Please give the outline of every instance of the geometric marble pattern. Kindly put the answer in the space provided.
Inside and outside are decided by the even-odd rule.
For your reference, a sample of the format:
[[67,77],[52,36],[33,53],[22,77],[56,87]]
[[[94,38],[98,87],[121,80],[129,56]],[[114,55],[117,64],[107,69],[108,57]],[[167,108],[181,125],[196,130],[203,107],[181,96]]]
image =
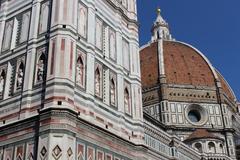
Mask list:
[[27,160],[33,160],[34,158],[34,153],[33,155],[34,149],[34,143],[28,143],[27,146],[27,150],[26,154]]
[[22,160],[22,158],[19,154],[16,160]]
[[87,160],[95,160],[95,152],[94,148],[90,147],[88,147],[87,150]]
[[104,153],[100,151],[97,151],[97,160],[104,160]]
[[30,152],[27,158],[27,160],[33,160],[34,157],[32,152]]
[[16,160],[22,160],[24,155],[24,145],[20,145],[20,146],[15,147],[15,152]]
[[45,146],[42,147],[44,148],[42,148],[40,153],[41,153],[42,158],[44,158],[46,156],[47,150]]
[[78,157],[77,155],[78,159],[79,160],[84,160],[85,158],[85,146],[82,144],[78,144],[77,148],[78,154],[77,152]]
[[62,152],[61,148],[57,145],[56,145],[53,150],[52,156],[53,154],[53,156],[56,160],[60,158],[62,154],[61,152]]
[[73,152],[70,146],[67,152],[69,158],[70,157],[73,155]]

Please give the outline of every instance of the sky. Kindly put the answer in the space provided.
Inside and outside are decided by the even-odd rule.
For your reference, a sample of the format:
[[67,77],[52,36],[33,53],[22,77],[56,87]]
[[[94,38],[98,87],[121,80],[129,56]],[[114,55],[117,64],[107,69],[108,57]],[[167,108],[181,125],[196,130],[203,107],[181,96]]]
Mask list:
[[150,41],[151,33],[150,31],[153,23],[156,18],[156,9],[160,6],[162,17],[168,22],[172,36],[177,40],[189,43],[199,50],[207,57],[215,68],[223,75],[233,90],[239,102],[240,100],[240,0],[137,0],[138,10],[139,34],[140,47]]

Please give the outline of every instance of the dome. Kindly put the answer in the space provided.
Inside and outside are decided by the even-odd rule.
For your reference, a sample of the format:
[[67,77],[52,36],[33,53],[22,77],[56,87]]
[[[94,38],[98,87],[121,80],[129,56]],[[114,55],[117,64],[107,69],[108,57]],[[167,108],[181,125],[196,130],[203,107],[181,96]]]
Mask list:
[[161,44],[162,44],[162,53],[163,61],[159,60],[159,44],[157,40],[149,44],[142,47],[140,51],[141,67],[142,83],[143,89],[151,88],[159,85],[159,80],[160,70],[162,70],[166,78],[166,84],[173,86],[187,86],[192,87],[213,89],[217,90],[217,82],[219,81],[222,87],[222,91],[227,98],[233,102],[236,100],[235,96],[228,84],[221,74],[213,67],[205,56],[199,51],[190,45],[182,42],[171,40],[163,40]]

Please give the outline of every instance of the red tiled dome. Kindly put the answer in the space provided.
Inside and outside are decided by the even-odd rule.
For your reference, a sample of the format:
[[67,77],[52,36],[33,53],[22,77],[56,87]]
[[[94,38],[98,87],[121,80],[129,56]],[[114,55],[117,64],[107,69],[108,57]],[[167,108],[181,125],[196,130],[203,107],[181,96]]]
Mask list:
[[144,49],[140,51],[140,55],[141,71],[142,83],[143,87],[147,87],[156,86],[154,85],[158,84],[158,62],[157,47],[157,43],[152,43],[151,45]]
[[[234,100],[234,96],[226,82],[220,74],[217,74],[215,70],[204,56],[199,51],[187,44],[181,42],[173,41],[163,41],[163,47],[164,67],[166,78],[167,84],[182,85],[202,86],[207,87],[216,87],[215,78],[218,75],[225,93],[231,100]],[[143,48],[140,51],[141,67],[142,83],[143,89],[153,87],[158,85],[159,68],[158,64],[158,42],[154,42]]]
[[214,76],[209,65],[199,53],[193,49],[187,46],[180,43],[175,42],[165,41],[163,44],[164,55],[165,69],[167,77],[167,83],[172,84],[194,85],[195,86],[213,86],[215,85]]

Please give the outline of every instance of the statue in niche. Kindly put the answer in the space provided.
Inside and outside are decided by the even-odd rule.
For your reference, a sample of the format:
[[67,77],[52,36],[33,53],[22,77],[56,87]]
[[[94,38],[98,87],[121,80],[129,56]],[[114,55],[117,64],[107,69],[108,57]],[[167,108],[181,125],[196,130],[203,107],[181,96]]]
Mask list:
[[116,99],[115,94],[115,85],[113,80],[112,80],[110,88],[110,101],[112,105],[115,105],[115,97]]
[[129,94],[127,90],[125,90],[124,97],[124,104],[126,113],[130,113],[130,109],[129,98]]
[[24,72],[23,74],[23,70],[20,66],[17,76],[17,89],[21,89],[23,82],[23,78]]
[[4,88],[5,79],[4,74],[1,74],[0,77],[0,94],[1,96]]
[[95,79],[95,94],[99,96],[100,96],[100,73],[98,69],[96,70]]
[[44,60],[40,59],[38,64],[37,73],[37,81],[43,81],[44,69]]
[[84,69],[82,60],[80,57],[77,63],[76,74],[76,82],[81,85],[83,85],[84,72],[83,69]]

